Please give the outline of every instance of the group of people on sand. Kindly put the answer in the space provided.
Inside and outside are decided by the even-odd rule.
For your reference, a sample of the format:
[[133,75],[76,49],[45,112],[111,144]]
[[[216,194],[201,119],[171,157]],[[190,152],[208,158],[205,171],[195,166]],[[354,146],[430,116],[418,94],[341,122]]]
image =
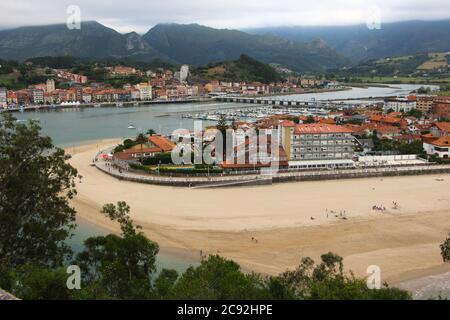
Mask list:
[[338,212],[333,210],[330,210],[326,209],[326,215],[327,219],[330,218],[330,215],[334,216],[336,218],[344,220],[348,220],[347,215],[347,214],[346,210],[342,210]]
[[386,210],[386,208],[384,206],[380,205],[381,206],[375,205],[372,207],[372,210],[377,211],[385,212]]
[[253,237],[251,238],[252,242],[259,243],[259,240]]
[[[372,208],[372,210],[377,211],[385,212],[387,211],[386,207],[385,207],[382,205],[374,205]],[[395,201],[392,201],[392,203],[393,207],[391,207],[395,210],[399,209],[400,207],[399,203]]]

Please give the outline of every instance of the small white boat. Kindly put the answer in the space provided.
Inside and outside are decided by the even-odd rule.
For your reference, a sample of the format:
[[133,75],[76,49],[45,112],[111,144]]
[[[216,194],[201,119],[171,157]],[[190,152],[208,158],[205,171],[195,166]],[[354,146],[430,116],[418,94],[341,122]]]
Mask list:
[[131,123],[128,127],[128,129],[132,130],[137,128],[133,125]]

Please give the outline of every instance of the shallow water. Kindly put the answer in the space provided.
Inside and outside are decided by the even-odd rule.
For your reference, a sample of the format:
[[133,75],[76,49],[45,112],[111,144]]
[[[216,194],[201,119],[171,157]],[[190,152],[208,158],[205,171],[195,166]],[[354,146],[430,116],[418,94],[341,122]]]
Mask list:
[[[75,254],[80,253],[83,249],[83,243],[88,237],[103,236],[109,234],[109,232],[105,230],[82,219],[77,219],[77,228],[74,232],[73,238],[67,241],[72,248]],[[196,266],[199,264],[199,260],[185,256],[181,257],[165,252],[161,250],[157,258],[157,266],[158,272],[164,268],[169,269],[173,269],[180,273],[185,271],[189,266]]]

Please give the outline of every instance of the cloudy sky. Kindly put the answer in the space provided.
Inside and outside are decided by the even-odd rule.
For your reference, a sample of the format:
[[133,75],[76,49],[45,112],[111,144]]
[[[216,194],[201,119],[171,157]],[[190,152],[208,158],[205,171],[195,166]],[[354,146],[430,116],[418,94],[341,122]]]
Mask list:
[[287,25],[335,25],[365,23],[374,15],[379,15],[382,22],[402,21],[414,19],[429,20],[450,18],[450,0],[306,0],[231,0],[223,1],[201,0],[59,0],[0,0],[0,28],[8,28],[26,25],[37,25],[57,23],[65,23],[68,17],[67,8],[71,5],[77,5],[81,10],[82,20],[96,20],[121,32],[135,31],[143,33],[156,24],[172,22],[177,23],[196,23],[221,28],[242,28]]

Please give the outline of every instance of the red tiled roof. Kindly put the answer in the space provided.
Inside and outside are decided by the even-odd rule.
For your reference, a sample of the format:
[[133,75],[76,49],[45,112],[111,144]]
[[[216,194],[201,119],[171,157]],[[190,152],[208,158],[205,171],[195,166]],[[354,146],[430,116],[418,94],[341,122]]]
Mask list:
[[435,125],[439,130],[446,132],[450,132],[450,122],[436,122]]
[[449,136],[445,136],[431,142],[430,144],[441,147],[450,147],[450,138]]
[[296,123],[292,121],[288,120],[283,120],[285,121],[281,121],[280,124],[283,127],[295,127],[296,125]]
[[324,119],[320,119],[319,122],[319,123],[324,124],[336,124],[336,121],[334,119],[328,118],[322,118]]
[[162,136],[158,135],[153,135],[148,138],[149,142],[151,143],[162,150],[164,152],[168,152],[172,151],[175,147],[175,144],[170,140]]
[[343,133],[353,133],[353,130],[350,129],[346,127],[342,126],[327,124],[300,124],[295,127],[295,134],[322,134]]

